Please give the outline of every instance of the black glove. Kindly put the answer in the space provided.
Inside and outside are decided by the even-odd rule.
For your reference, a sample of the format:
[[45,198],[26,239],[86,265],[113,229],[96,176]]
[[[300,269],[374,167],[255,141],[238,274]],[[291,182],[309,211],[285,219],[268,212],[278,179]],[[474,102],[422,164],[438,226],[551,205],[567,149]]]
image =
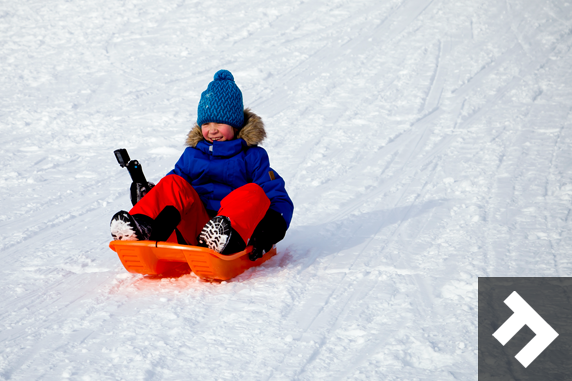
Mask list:
[[131,201],[133,206],[143,198],[155,185],[155,184],[151,182],[147,182],[147,184],[132,182],[130,189],[130,195]]
[[283,239],[286,233],[287,227],[286,221],[284,219],[281,214],[269,208],[264,217],[257,226],[248,244],[253,246],[253,250],[249,255],[249,260],[254,261],[263,256],[267,252],[272,249],[273,245]]

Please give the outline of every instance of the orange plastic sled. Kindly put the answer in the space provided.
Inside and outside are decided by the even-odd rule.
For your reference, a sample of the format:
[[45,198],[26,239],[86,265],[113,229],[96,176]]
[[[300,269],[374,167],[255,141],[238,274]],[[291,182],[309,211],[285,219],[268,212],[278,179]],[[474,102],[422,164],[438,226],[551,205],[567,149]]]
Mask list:
[[203,280],[228,280],[237,276],[252,267],[260,265],[276,254],[276,249],[274,248],[255,261],[251,261],[247,256],[252,250],[252,246],[248,247],[243,251],[230,255],[223,255],[204,247],[190,246],[166,242],[146,241],[118,241],[110,241],[109,247],[116,252],[127,271],[147,275],[158,275],[167,272],[183,263],[187,263],[192,271]]

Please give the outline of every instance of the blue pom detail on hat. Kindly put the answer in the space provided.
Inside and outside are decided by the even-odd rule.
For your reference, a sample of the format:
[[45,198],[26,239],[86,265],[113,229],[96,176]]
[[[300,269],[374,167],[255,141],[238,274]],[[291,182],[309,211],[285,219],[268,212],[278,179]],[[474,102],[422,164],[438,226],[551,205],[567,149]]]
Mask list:
[[215,72],[214,79],[215,81],[226,80],[234,81],[234,78],[230,71],[226,70],[219,70],[216,74]]
[[214,80],[210,82],[206,90],[201,94],[201,98],[198,106],[197,119],[197,124],[201,126],[206,123],[212,122],[226,124],[238,129],[242,128],[244,124],[244,110],[242,94],[240,90],[234,81],[234,77],[229,70],[219,70],[214,76]]

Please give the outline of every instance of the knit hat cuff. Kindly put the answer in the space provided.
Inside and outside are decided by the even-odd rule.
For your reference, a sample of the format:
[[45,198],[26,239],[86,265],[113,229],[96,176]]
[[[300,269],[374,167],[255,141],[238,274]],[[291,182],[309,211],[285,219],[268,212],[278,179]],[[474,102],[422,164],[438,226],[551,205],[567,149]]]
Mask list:
[[235,123],[230,122],[228,119],[212,117],[204,117],[203,119],[199,120],[197,120],[197,123],[200,128],[204,124],[211,123],[226,124],[231,126],[232,127],[240,130],[243,126],[243,123],[239,125]]

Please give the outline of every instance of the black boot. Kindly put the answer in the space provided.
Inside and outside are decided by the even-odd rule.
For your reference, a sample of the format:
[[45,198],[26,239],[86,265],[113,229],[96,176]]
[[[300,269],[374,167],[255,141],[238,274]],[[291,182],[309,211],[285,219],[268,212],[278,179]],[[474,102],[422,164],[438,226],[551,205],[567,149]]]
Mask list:
[[[167,240],[181,221],[181,216],[178,210],[173,206],[166,206],[158,215],[155,219],[152,224],[152,233],[150,236],[150,240],[155,241],[167,241]],[[182,238],[177,233],[178,243],[185,244],[184,239],[181,243]]]
[[151,237],[153,219],[147,216],[139,214],[131,216],[127,211],[118,211],[112,218],[110,225],[111,234],[114,240],[147,240]]
[[227,255],[236,253],[245,249],[246,248],[246,244],[237,232],[233,229],[229,218],[225,216],[216,216],[207,223],[203,228],[198,238],[199,245],[204,246],[219,253]]

